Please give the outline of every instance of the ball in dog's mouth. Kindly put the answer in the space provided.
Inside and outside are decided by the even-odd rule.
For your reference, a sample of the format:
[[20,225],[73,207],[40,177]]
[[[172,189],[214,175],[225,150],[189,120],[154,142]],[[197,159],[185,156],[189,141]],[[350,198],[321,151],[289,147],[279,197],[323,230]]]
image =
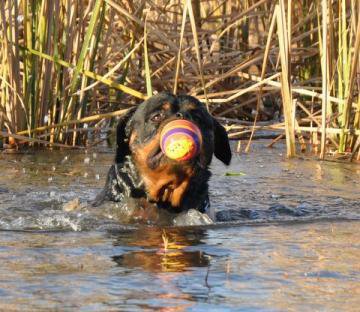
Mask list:
[[165,125],[161,132],[160,137],[160,146],[163,153],[169,158],[178,161],[184,161],[192,159],[199,154],[202,142],[202,137],[200,129],[193,123],[187,120],[179,119],[170,122]]

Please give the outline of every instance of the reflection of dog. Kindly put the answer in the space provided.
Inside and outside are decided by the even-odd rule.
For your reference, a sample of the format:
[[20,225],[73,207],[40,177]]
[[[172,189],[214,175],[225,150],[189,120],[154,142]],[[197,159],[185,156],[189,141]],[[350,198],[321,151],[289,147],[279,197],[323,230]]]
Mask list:
[[[123,268],[140,268],[147,272],[185,272],[194,267],[208,267],[210,264],[210,257],[202,250],[195,247],[202,245],[202,241],[205,236],[204,230],[200,228],[187,229],[184,231],[177,227],[168,228],[164,231],[158,227],[141,227],[133,231],[120,232],[120,235],[116,233],[111,234],[112,239],[114,239],[114,245],[121,246],[126,245],[132,248],[123,250],[121,254],[112,257],[113,260]],[[164,239],[166,239],[166,245],[164,245]],[[188,246],[194,246],[190,250]]]
[[[108,200],[120,202],[126,198],[146,198],[147,201],[155,203],[159,208],[164,208],[176,212],[191,209],[196,209],[204,213],[209,205],[208,192],[208,181],[211,174],[208,168],[212,158],[213,154],[224,163],[228,165],[231,159],[231,153],[227,134],[224,128],[213,118],[209,114],[203,104],[193,97],[189,96],[175,96],[169,93],[161,93],[148,99],[136,108],[130,110],[119,122],[117,128],[117,148],[115,162],[110,168],[105,188],[98,197],[95,204],[99,204],[104,200]],[[160,132],[167,123],[177,119],[185,119],[197,125],[201,132],[202,142],[199,153],[196,157],[185,161],[178,161],[170,159],[163,154],[160,147]]]

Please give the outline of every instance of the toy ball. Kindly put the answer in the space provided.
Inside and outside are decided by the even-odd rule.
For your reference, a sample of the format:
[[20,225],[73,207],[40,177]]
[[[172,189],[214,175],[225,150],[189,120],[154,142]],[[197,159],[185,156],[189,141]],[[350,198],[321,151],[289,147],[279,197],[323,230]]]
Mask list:
[[202,137],[201,133],[199,129],[196,125],[189,121],[185,120],[174,120],[165,125],[165,126],[162,130],[160,136],[160,144],[162,152],[169,158],[174,160],[181,161],[189,160],[195,157],[199,153],[202,142]]

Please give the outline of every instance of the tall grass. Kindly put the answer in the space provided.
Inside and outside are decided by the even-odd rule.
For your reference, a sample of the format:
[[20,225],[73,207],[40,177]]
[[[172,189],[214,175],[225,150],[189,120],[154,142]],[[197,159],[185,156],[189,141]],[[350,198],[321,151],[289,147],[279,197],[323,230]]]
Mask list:
[[230,1],[166,0],[141,1],[89,0],[85,1],[63,0],[15,0],[4,0],[0,4],[0,132],[14,138],[6,140],[13,145],[22,141],[15,134],[49,142],[74,146],[86,144],[87,129],[111,123],[105,121],[123,110],[138,103],[152,94],[163,90],[192,94],[208,105],[209,111],[227,124],[230,137],[242,139],[252,138],[258,129],[278,132],[276,142],[285,134],[289,156],[296,155],[296,137],[303,147],[306,143],[322,156],[332,153],[344,155],[355,152],[360,131],[359,65],[360,43],[360,3],[356,0],[304,0],[234,0]]
[[[100,68],[104,70],[108,61],[104,58],[111,44],[112,35],[107,32],[115,31],[111,21],[105,21],[109,13],[109,8],[104,0],[80,1],[57,0],[45,1],[24,1],[3,1],[0,6],[1,20],[0,32],[1,36],[0,68],[1,76],[1,98],[0,109],[2,117],[0,126],[6,128],[9,133],[36,135],[34,130],[61,124],[64,126],[55,128],[44,136],[52,142],[58,141],[76,145],[77,131],[68,132],[70,123],[75,130],[77,125],[73,121],[92,114],[112,110],[113,105],[109,104],[103,109],[104,103],[99,101],[104,96],[101,89],[83,90],[95,80],[138,98],[146,98],[143,94],[121,84],[114,79],[110,79],[95,72]],[[121,47],[125,52],[128,47]],[[127,65],[124,61],[123,68]]]

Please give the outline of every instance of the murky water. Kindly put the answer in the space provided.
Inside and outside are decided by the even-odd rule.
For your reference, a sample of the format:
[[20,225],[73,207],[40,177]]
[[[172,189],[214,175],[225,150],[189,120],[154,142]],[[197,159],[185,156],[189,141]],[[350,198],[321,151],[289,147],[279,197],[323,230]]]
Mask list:
[[120,224],[114,208],[101,211],[91,208],[88,204],[101,189],[113,156],[112,151],[80,152],[38,152],[32,155],[0,155],[0,310],[12,311],[45,310],[124,311],[152,310],[182,311],[358,311],[360,304],[360,169],[358,165],[306,160],[286,160],[282,154],[283,146],[271,150],[264,148],[265,142],[257,142],[249,155],[235,156],[229,169],[215,161],[212,166],[211,199],[218,220],[214,225],[198,227],[172,227],[162,228],[152,225]]

